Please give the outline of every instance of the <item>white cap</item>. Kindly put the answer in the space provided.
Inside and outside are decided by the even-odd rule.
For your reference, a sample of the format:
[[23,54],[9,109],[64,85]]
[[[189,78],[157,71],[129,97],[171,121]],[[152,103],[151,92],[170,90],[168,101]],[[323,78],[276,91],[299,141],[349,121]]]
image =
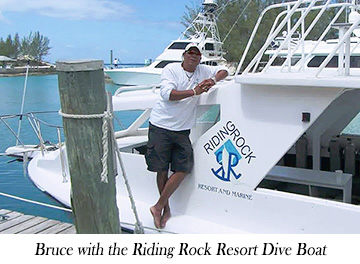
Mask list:
[[197,48],[201,55],[201,51],[199,47],[198,48],[198,44],[193,42],[194,43],[190,43],[186,46],[185,51],[186,52],[190,50],[192,48]]

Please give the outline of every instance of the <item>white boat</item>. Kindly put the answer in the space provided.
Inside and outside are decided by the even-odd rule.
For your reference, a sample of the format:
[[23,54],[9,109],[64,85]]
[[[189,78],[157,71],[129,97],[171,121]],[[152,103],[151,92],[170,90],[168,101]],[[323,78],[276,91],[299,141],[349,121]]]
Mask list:
[[163,69],[167,64],[175,62],[181,62],[183,53],[188,43],[198,43],[202,53],[202,59],[201,63],[215,65],[225,63],[225,59],[223,58],[222,43],[220,39],[217,27],[215,13],[217,5],[213,0],[205,0],[203,4],[203,9],[197,16],[188,28],[183,32],[179,38],[166,47],[162,54],[159,55],[150,65],[145,67],[123,68],[110,68],[105,69],[105,73],[111,78],[114,83],[121,85],[148,85],[160,83],[160,77]]
[[[246,49],[236,75],[218,83],[209,93],[201,95],[196,128],[191,131],[195,160],[194,168],[171,198],[170,202],[173,213],[165,228],[160,232],[186,233],[360,233],[360,209],[356,194],[359,190],[352,177],[359,174],[356,168],[360,137],[341,135],[344,128],[360,112],[360,67],[350,63],[351,54],[350,35],[360,25],[360,18],[350,24],[331,25],[342,31],[340,38],[317,67],[305,67],[311,60],[304,51],[295,65],[285,62],[280,66],[272,66],[273,62],[283,49],[283,45],[288,45],[289,62],[296,47],[290,45],[291,37],[308,14],[325,12],[336,9],[335,14],[351,7],[355,13],[360,7],[350,3],[342,3],[299,0],[271,6],[264,10],[284,9],[283,20],[276,22],[266,42],[254,59],[244,68],[243,63],[247,54]],[[140,126],[146,121],[158,95],[158,88],[119,92],[113,98],[113,111],[128,111],[134,109],[144,109],[143,115],[127,130],[116,132],[117,141],[139,217],[147,232],[156,232],[149,209],[158,199],[155,175],[147,170],[141,148],[147,143],[147,129]],[[63,177],[69,174],[66,158],[65,163],[61,163],[60,149],[41,155],[37,155],[30,161],[28,169],[29,176],[36,185],[70,208],[70,181],[63,183]],[[117,199],[122,227],[133,228],[135,219],[121,173],[121,169],[118,164],[119,175],[116,179]],[[260,65],[260,61],[272,41],[279,35],[286,24],[289,32],[266,65]],[[339,66],[331,68],[326,67],[333,56],[338,56]],[[298,41],[299,45],[303,44],[307,34],[305,27]],[[290,24],[293,14],[299,14],[296,24]],[[256,32],[257,25],[249,42],[249,48]],[[319,15],[314,21],[321,20]],[[319,44],[324,44],[319,37]]]

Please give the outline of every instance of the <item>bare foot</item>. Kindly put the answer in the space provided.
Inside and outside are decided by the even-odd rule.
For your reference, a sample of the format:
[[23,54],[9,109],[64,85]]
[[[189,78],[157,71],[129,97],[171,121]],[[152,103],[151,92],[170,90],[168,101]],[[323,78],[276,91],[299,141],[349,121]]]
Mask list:
[[161,219],[161,228],[165,228],[167,221],[170,219],[171,215],[170,208],[166,208],[165,206],[164,212]]
[[153,205],[150,209],[150,211],[154,219],[154,224],[156,227],[157,228],[161,228],[161,210],[159,210],[154,206]]

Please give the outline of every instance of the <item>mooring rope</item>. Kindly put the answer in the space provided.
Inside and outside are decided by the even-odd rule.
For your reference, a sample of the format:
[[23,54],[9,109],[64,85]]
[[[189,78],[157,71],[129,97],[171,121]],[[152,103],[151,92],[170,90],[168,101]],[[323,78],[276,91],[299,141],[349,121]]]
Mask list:
[[[0,195],[5,197],[10,198],[21,201],[26,202],[37,205],[44,206],[50,208],[64,211],[72,213],[72,210],[69,208],[62,207],[36,201],[24,198],[9,194],[1,192],[0,191]],[[141,228],[154,231],[161,233],[175,234],[175,232],[168,231],[164,230],[160,230],[152,227],[147,227],[145,226]],[[136,229],[138,225],[127,222],[120,222],[121,225],[134,226],[136,231]]]
[[25,179],[27,176],[27,170],[28,156],[26,152],[24,152],[23,155],[23,173]]
[[12,195],[1,192],[0,191],[0,195],[3,196],[26,202],[38,205],[40,205],[51,208],[55,209],[64,210],[62,211],[72,212],[72,210],[67,208],[57,206],[44,203],[28,199],[19,197],[17,196]]
[[[72,213],[72,210],[68,208],[52,205],[45,203],[40,202],[24,198],[9,194],[1,192],[0,191],[0,195],[5,197],[10,198],[17,200],[34,204],[44,206],[50,208],[64,211]],[[148,227],[144,226],[143,228],[149,230],[156,231],[160,233],[176,234],[174,232],[156,229],[157,228]],[[136,231],[137,225],[138,224],[133,224],[128,222],[120,222],[122,226],[123,225],[134,226]]]
[[108,150],[108,124],[110,120],[110,124],[113,117],[112,118],[112,113],[107,110],[104,113],[100,114],[96,114],[80,115],[63,113],[60,109],[59,113],[62,117],[66,118],[81,119],[101,119],[103,120],[102,129],[103,134],[102,139],[103,151],[103,155],[101,159],[102,165],[102,171],[100,177],[101,182],[106,183],[108,183],[108,176],[107,178],[108,170],[107,164]]
[[64,151],[62,146],[61,137],[61,132],[59,126],[57,129],[59,145],[58,145],[60,160],[62,173],[63,179],[63,183],[67,183],[68,181],[66,171],[65,164]]
[[128,194],[133,212],[136,220],[135,226],[134,233],[139,234],[143,234],[144,232],[144,228],[139,218],[136,207],[135,203],[130,186],[121,157],[121,154],[119,148],[117,144],[113,126],[111,122],[110,125],[111,133],[113,137],[113,143],[115,150],[117,158],[119,162],[126,188],[127,188]]

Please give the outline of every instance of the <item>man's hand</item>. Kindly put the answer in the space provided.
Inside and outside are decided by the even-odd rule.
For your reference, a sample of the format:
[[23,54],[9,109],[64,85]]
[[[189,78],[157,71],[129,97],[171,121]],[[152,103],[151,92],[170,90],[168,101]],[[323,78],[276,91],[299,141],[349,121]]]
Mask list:
[[204,80],[195,87],[196,95],[199,95],[203,93],[204,92],[208,92],[208,90],[216,83],[211,79],[206,79]]

